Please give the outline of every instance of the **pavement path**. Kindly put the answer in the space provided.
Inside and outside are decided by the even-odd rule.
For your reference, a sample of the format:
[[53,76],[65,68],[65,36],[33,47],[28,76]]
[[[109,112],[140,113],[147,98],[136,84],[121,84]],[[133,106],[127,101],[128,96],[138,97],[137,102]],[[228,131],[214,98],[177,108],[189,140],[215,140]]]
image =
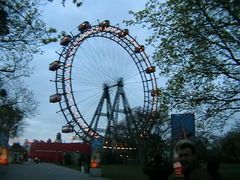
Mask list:
[[0,180],[107,180],[106,178],[98,177],[93,177],[88,174],[86,174],[79,172],[79,171],[49,163],[37,163],[39,164],[31,163],[26,163],[24,164],[11,164],[8,166],[7,173],[3,174],[0,174]]

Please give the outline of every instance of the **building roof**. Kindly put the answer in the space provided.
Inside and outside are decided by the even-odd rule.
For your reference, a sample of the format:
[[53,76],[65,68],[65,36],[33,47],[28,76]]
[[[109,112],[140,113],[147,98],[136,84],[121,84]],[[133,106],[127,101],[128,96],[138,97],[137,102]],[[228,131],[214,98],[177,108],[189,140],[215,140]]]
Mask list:
[[50,143],[42,142],[33,142],[30,147],[30,152],[35,151],[50,151],[67,152],[75,152],[86,153],[90,153],[91,151],[90,145],[89,144],[81,143],[62,143],[54,142]]

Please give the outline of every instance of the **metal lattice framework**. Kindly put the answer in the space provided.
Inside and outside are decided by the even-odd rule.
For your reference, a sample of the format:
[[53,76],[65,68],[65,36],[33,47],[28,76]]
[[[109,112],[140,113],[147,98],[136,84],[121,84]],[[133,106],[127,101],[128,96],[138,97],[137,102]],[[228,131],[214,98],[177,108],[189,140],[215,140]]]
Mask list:
[[92,127],[93,122],[89,123],[89,119],[85,119],[79,108],[75,99],[74,92],[72,88],[74,81],[72,78],[72,70],[74,65],[74,61],[76,53],[81,46],[87,39],[92,38],[105,38],[110,40],[118,44],[119,48],[123,48],[129,55],[136,66],[139,74],[141,78],[143,90],[144,99],[142,107],[143,113],[146,114],[150,112],[156,111],[158,107],[158,100],[159,92],[157,85],[155,74],[155,66],[152,65],[148,57],[144,51],[144,46],[140,45],[132,36],[130,36],[127,29],[120,29],[119,27],[110,25],[109,21],[106,20],[98,24],[92,26],[86,21],[79,25],[78,29],[79,29],[78,33],[76,34],[67,35],[62,38],[60,43],[63,47],[62,51],[59,53],[59,59],[55,61],[49,65],[49,70],[56,71],[56,75],[54,80],[56,87],[56,93],[50,97],[50,102],[59,102],[60,110],[63,114],[67,122],[68,128],[65,132],[74,132],[84,141],[90,142],[91,137],[104,136],[98,132],[96,128]]

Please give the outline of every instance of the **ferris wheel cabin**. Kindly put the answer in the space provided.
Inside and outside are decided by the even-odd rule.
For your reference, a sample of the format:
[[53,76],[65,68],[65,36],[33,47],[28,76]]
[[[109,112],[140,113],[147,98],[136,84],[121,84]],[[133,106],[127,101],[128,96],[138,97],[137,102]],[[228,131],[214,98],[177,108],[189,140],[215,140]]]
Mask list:
[[60,45],[67,46],[69,43],[70,41],[71,43],[72,37],[69,35],[67,35],[63,37],[60,41]]
[[68,125],[62,126],[62,133],[70,133],[74,132],[74,127],[72,125],[66,124]]
[[87,21],[85,21],[78,26],[78,30],[81,32],[85,32],[83,31],[90,29],[91,27],[90,23]]
[[50,98],[50,102],[53,103],[60,102],[61,100],[61,95],[59,94],[53,94],[55,95],[51,95]]
[[99,23],[99,27],[103,29],[104,29],[110,26],[110,21],[108,20],[104,20],[103,22]]
[[124,37],[129,34],[129,30],[127,29],[125,29],[123,30],[118,33],[118,37]]
[[151,96],[153,97],[162,95],[161,94],[161,93],[160,89],[154,89],[151,91]]
[[145,50],[144,45],[139,45],[141,46],[135,47],[134,51],[135,53],[139,53]]
[[155,66],[151,66],[147,68],[146,69],[145,71],[147,74],[154,73],[156,70]]
[[49,64],[49,69],[50,71],[54,71],[58,70],[61,66],[60,61],[55,61]]

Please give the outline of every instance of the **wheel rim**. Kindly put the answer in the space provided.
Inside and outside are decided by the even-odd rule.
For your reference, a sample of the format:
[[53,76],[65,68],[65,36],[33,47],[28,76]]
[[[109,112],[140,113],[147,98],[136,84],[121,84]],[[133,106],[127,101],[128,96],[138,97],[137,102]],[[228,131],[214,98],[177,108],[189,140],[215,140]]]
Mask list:
[[[128,34],[122,37],[119,36],[119,33],[125,31],[115,26],[110,26],[102,28],[99,24],[92,27],[75,35],[72,35],[71,39],[68,44],[64,46],[62,51],[59,55],[58,61],[60,62],[61,66],[56,72],[55,82],[57,94],[59,94],[64,97],[59,102],[60,106],[60,110],[63,114],[68,124],[72,126],[77,136],[78,136],[85,141],[89,141],[94,136],[104,136],[104,133],[99,133],[89,125],[91,113],[86,114],[83,110],[84,105],[80,104],[81,98],[77,94],[78,89],[83,93],[85,87],[83,84],[78,87],[75,80],[80,79],[85,75],[81,73],[89,63],[93,64],[89,66],[96,71],[96,67],[93,66],[94,58],[92,57],[84,61],[89,55],[84,49],[89,51],[87,44],[93,40],[99,39],[106,44],[106,42],[112,43],[110,46],[113,52],[113,48],[121,49],[121,54],[128,56],[134,66],[137,73],[138,77],[133,79],[136,81],[140,81],[141,87],[141,97],[142,104],[135,104],[130,100],[131,107],[142,106],[142,110],[144,114],[157,110],[158,106],[158,97],[152,94],[153,91],[158,89],[154,71],[151,73],[146,73],[146,68],[151,67],[151,62],[144,51],[136,52],[136,48],[141,47],[133,37]],[[124,78],[124,84],[128,83],[129,79],[125,78],[123,74],[120,74],[115,77],[109,76],[110,78],[99,82],[102,87],[100,93],[103,88],[103,84],[110,86],[114,85],[114,78],[116,82],[120,78]],[[116,74],[117,70],[112,68],[111,66],[104,65],[106,56],[104,56],[104,62],[102,62],[100,69],[105,68],[112,72],[108,74]],[[125,66],[115,62],[117,66],[131,72],[131,66],[129,65]],[[80,69],[75,68],[78,61],[82,62]],[[98,56],[102,55],[107,53],[100,50]],[[96,53],[99,49],[92,48],[92,52]],[[137,93],[137,92],[129,89],[129,92]],[[111,62],[114,55],[110,55]],[[86,74],[90,75],[90,69]],[[89,91],[91,90],[86,88],[85,91]],[[91,83],[91,79],[86,82]],[[80,75],[73,75],[78,73]],[[127,96],[131,94],[126,93]],[[89,62],[89,59],[93,61]],[[134,75],[130,76],[134,78]],[[86,95],[82,95],[82,97]],[[127,84],[126,88],[127,91]]]

